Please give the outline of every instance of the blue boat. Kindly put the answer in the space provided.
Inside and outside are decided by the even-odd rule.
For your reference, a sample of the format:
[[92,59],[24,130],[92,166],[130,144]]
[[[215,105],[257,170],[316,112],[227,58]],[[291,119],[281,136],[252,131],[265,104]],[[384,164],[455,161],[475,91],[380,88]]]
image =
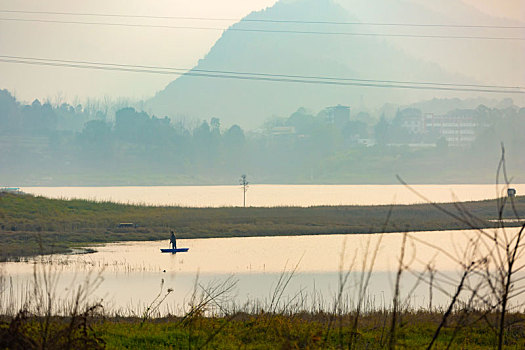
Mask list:
[[174,248],[176,249],[170,248],[162,248],[160,249],[162,253],[171,253],[186,252],[190,249],[188,248]]
[[175,235],[173,231],[171,231],[170,241],[171,247],[172,248],[162,248],[160,249],[162,253],[171,253],[186,252],[190,249],[188,248],[177,248]]

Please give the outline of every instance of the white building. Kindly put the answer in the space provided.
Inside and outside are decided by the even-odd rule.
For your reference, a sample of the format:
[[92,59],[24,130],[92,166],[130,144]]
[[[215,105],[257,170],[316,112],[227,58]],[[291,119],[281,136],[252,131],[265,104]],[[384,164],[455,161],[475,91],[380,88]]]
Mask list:
[[476,131],[478,125],[475,120],[471,115],[463,114],[436,116],[433,114],[426,114],[424,117],[424,128],[426,132],[435,132],[446,139],[447,142],[450,147],[468,147],[475,141]]

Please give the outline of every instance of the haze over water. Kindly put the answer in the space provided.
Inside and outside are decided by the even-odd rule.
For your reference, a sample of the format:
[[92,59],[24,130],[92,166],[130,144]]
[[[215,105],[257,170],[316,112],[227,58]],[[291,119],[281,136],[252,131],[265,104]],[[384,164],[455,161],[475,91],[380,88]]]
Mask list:
[[[242,206],[243,202],[242,190],[237,186],[138,186],[124,187],[23,187],[22,191],[51,198],[61,198],[70,199],[75,198],[102,201],[111,201],[136,204],[169,206],[202,207]],[[303,207],[325,205],[382,205],[423,203],[427,202],[405,186],[401,185],[250,185],[246,196],[247,206],[261,207],[284,206],[299,206]],[[431,201],[439,202],[470,201],[492,199],[506,194],[504,186],[480,184],[464,184],[460,185],[414,185],[410,187]],[[525,193],[525,184],[517,184],[511,186],[516,189],[518,194]]]

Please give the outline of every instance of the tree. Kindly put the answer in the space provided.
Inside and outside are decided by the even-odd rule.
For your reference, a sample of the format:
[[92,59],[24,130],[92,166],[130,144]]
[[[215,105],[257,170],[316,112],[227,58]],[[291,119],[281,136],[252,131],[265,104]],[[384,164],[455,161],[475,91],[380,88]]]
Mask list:
[[439,153],[443,153],[447,152],[448,148],[448,142],[446,138],[442,136],[436,142],[436,148]]
[[245,142],[245,136],[243,130],[237,125],[233,125],[226,131],[223,137],[227,152],[236,152],[240,150],[244,146]]
[[83,131],[78,136],[78,141],[83,153],[88,159],[97,161],[104,160],[109,160],[113,154],[113,137],[111,124],[101,120],[91,120],[85,124]]
[[220,119],[215,117],[212,117],[210,121],[210,129],[212,133],[215,132],[219,133],[220,135]]
[[390,126],[389,122],[388,122],[383,114],[380,119],[379,122],[375,125],[374,130],[375,137],[376,141],[377,144],[382,145],[386,145],[387,143],[388,134]]
[[246,207],[246,193],[248,189],[249,182],[247,181],[247,177],[244,173],[243,175],[241,175],[240,181],[239,181],[243,191],[243,207]]

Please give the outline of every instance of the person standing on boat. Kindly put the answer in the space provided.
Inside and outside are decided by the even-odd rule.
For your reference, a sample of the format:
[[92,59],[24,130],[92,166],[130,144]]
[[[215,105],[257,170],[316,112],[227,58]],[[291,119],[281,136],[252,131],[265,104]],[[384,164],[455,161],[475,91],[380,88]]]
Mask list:
[[175,231],[171,231],[170,241],[172,248],[173,249],[177,249],[176,244],[176,238],[174,232]]

